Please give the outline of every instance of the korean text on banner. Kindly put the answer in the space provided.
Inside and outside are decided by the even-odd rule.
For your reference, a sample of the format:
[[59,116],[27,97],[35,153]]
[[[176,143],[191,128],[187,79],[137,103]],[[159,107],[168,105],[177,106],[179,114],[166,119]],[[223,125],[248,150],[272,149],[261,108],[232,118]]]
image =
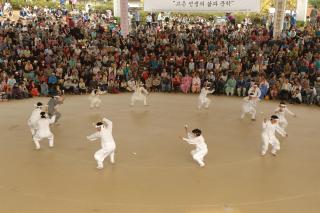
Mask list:
[[189,12],[208,12],[212,11],[219,12],[260,12],[260,0],[157,0],[144,0],[144,11],[170,11],[174,12],[177,11],[184,12],[182,11]]

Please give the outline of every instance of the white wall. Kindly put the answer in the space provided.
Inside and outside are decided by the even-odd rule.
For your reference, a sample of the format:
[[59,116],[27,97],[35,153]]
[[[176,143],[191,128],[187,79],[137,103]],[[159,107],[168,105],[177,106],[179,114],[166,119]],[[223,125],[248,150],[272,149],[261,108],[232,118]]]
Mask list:
[[308,6],[308,0],[297,0],[297,20],[300,21],[306,21],[307,10]]

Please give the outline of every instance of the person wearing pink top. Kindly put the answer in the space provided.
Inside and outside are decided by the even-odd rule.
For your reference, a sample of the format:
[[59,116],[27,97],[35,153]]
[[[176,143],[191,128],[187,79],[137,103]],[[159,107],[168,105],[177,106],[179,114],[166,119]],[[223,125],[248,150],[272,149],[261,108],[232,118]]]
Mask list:
[[183,93],[188,93],[190,90],[192,79],[193,78],[189,76],[187,72],[184,77],[183,76],[182,81],[180,87]]

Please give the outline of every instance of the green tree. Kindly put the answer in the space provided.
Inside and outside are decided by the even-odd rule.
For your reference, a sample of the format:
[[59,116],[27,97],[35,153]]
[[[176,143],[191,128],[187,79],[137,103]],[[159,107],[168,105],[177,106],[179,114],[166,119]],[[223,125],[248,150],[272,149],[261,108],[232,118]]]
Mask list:
[[317,6],[320,7],[320,0],[309,0],[309,5],[313,6]]
[[[267,13],[269,8],[275,6],[276,0],[262,0],[262,12]],[[286,9],[293,10],[296,8],[297,0],[287,0],[286,5]],[[313,0],[316,1],[320,1],[320,0]]]

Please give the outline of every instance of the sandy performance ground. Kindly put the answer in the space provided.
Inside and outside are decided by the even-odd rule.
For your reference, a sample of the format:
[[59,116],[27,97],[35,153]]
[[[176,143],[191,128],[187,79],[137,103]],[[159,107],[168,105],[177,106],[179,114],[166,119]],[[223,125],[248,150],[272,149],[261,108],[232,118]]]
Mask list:
[[[129,107],[130,94],[104,95],[101,109],[90,110],[87,96],[69,96],[60,108],[62,113],[61,124],[52,128],[55,136],[55,148],[49,149],[47,141],[41,141],[41,151],[35,150],[27,124],[27,120],[33,108],[33,104],[39,101],[47,102],[47,98],[32,99],[0,103],[0,127],[1,131],[0,156],[0,213],[86,213],[90,212],[141,213],[178,213],[182,212],[189,213],[320,213],[320,170],[319,166],[320,154],[319,107],[289,106],[299,117],[288,117],[288,139],[281,138],[281,149],[277,157],[268,154],[264,157],[259,156],[261,141],[261,125],[263,117],[268,117],[276,107],[278,103],[266,102],[259,103],[257,121],[253,122],[247,117],[244,121],[239,120],[241,109],[241,99],[211,96],[212,103],[209,110],[198,111],[196,107],[198,97],[190,95],[154,94],[149,95],[150,107],[143,107],[141,103],[132,108]],[[105,115],[114,122],[114,136],[117,144],[116,165],[105,162],[105,170],[97,171],[93,153],[100,148],[100,142],[88,142],[85,137],[94,132],[93,122],[96,122]],[[192,159],[190,152],[193,147],[183,142],[178,138],[184,134],[183,126],[187,123],[192,127],[202,128],[209,149],[205,168],[200,168]]]

